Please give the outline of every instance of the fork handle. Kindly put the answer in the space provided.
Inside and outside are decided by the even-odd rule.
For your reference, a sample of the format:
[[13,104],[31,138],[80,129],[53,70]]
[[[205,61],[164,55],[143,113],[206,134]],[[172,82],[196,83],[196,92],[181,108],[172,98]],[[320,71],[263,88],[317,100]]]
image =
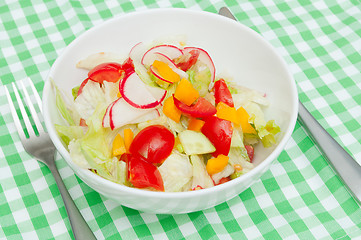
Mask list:
[[74,202],[64,184],[61,177],[60,176],[57,168],[54,163],[53,165],[48,166],[54,177],[63,200],[69,219],[72,229],[75,240],[91,240],[95,239],[96,240],[96,238],[81,214],[79,210],[76,206]]
[[361,166],[341,147],[335,139],[331,137],[327,131],[322,127],[308,111],[300,101],[299,104],[299,113],[298,117],[305,129],[309,131],[310,135],[316,143],[320,150],[329,161],[333,167],[342,179],[356,199],[361,203]]

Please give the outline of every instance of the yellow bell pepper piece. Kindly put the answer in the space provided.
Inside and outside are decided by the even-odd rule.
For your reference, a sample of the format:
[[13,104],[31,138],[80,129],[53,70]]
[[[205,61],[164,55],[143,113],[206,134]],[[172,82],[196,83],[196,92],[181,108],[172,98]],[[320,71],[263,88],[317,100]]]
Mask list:
[[175,72],[172,69],[169,65],[161,61],[155,60],[152,65],[157,69],[161,77],[162,77],[166,80],[173,83],[177,82],[180,80],[180,76]]
[[228,163],[229,157],[221,154],[215,158],[209,159],[206,166],[206,169],[209,175],[212,175],[222,171],[227,165]]
[[174,121],[179,123],[180,119],[182,112],[175,106],[173,97],[172,96],[168,98],[164,101],[163,109],[163,113],[168,117]]
[[190,82],[186,79],[183,78],[179,83],[175,91],[174,96],[175,97],[180,101],[189,106],[194,103],[195,100],[199,98],[199,94],[197,90],[193,87],[191,82]]
[[205,121],[195,118],[190,118],[188,125],[188,128],[186,129],[200,132],[205,122]]
[[237,111],[238,118],[240,122],[240,125],[242,129],[243,133],[255,134],[257,133],[256,131],[249,122],[248,123],[250,117],[246,110],[242,107],[240,107]]
[[129,149],[131,144],[133,140],[134,135],[131,129],[127,128],[125,129],[124,130],[124,141],[127,154],[128,152],[129,154]]
[[126,149],[125,145],[124,140],[120,134],[117,134],[113,141],[112,148],[113,156],[120,156],[125,153],[126,153]]
[[217,108],[217,117],[222,119],[230,121],[238,125],[240,124],[240,120],[238,116],[237,111],[234,107],[230,107],[230,106],[222,102],[219,102],[217,105],[216,110]]

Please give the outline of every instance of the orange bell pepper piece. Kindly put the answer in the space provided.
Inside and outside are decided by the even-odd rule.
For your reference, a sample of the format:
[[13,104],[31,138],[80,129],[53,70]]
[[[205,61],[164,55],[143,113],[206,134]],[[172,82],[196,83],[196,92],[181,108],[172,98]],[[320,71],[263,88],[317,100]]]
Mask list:
[[120,156],[125,153],[126,153],[126,149],[125,145],[124,140],[120,134],[117,134],[113,141],[112,148],[113,156]]
[[229,157],[222,154],[221,154],[216,157],[217,158],[212,158],[207,161],[206,169],[209,175],[212,175],[216,173],[220,172],[226,167],[228,163]]
[[175,106],[174,101],[172,96],[168,98],[164,101],[163,109],[163,113],[168,117],[174,121],[179,123],[180,119],[182,112]]
[[233,107],[231,107],[223,102],[219,102],[217,105],[216,110],[217,108],[217,117],[222,119],[227,120],[239,125],[240,124],[240,120],[237,114],[237,112],[235,108]]
[[125,129],[124,130],[124,141],[127,154],[128,152],[129,154],[129,149],[134,137],[134,135],[131,129],[127,128]]
[[188,128],[186,129],[200,132],[205,122],[202,120],[195,118],[190,118],[188,125]]
[[199,98],[199,94],[197,90],[193,87],[191,82],[186,79],[183,78],[179,83],[175,91],[174,96],[176,98],[180,101],[189,106],[194,103],[194,101],[198,99]]
[[240,122],[239,126],[240,125],[241,126],[243,133],[255,134],[257,133],[256,131],[249,122],[248,123],[250,117],[246,110],[242,107],[241,106],[238,110],[237,108],[237,115]]
[[169,65],[161,61],[155,60],[152,65],[159,71],[160,76],[164,78],[166,80],[173,83],[177,82],[180,80],[180,76],[169,67]]

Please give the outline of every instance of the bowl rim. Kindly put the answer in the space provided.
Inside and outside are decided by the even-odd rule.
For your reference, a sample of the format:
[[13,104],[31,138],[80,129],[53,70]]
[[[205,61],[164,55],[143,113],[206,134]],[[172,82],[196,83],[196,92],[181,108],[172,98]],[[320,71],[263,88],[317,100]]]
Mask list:
[[[164,199],[183,198],[192,198],[197,196],[208,195],[223,189],[231,188],[238,184],[246,179],[250,179],[255,175],[268,166],[274,161],[283,150],[286,144],[289,140],[295,127],[298,113],[298,94],[295,81],[285,61],[271,44],[257,32],[239,22],[214,13],[190,9],[174,8],[159,8],[157,9],[147,9],[124,14],[109,19],[83,32],[64,48],[51,67],[46,79],[43,92],[43,102],[47,102],[50,97],[52,89],[51,82],[51,75],[54,70],[58,66],[66,52],[69,51],[70,47],[83,39],[89,34],[106,25],[123,19],[141,16],[149,14],[159,14],[173,12],[176,14],[191,14],[214,18],[227,24],[233,25],[252,35],[263,43],[278,60],[290,81],[291,91],[293,101],[292,106],[294,110],[290,115],[290,119],[287,128],[283,132],[285,133],[276,147],[263,161],[250,171],[231,181],[209,188],[196,191],[176,192],[163,192],[149,191],[142,189],[133,188],[122,185],[103,178],[96,174],[88,170],[81,168],[72,161],[69,153],[63,145],[58,137],[53,124],[50,121],[50,116],[47,104],[43,104],[43,109],[44,121],[49,133],[51,139],[56,147],[57,151],[61,154],[67,164],[79,178],[77,171],[81,171],[84,176],[93,180],[100,184],[106,185],[112,189],[121,191],[125,193],[130,193],[139,197],[160,198]],[[82,179],[84,183],[88,185],[88,183]]]

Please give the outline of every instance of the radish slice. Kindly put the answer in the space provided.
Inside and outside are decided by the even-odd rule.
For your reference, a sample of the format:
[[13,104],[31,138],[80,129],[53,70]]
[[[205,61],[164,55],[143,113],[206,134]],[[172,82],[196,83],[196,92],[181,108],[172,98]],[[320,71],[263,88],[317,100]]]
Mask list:
[[145,84],[144,83],[134,71],[133,73],[131,73],[125,78],[120,83],[119,89],[122,96],[127,103],[136,108],[146,109],[151,108],[158,106],[161,102],[152,95]]
[[148,90],[157,101],[161,104],[165,98],[167,93],[167,91],[159,87],[156,87],[146,86]]
[[153,82],[150,77],[145,66],[141,64],[141,61],[144,55],[144,54],[147,50],[147,49],[144,43],[140,42],[134,46],[131,50],[129,54],[129,59],[130,57],[133,61],[134,68],[136,73],[138,74],[142,81],[148,84],[154,83]]
[[135,119],[133,123],[139,123],[149,121],[157,118],[160,117],[160,113],[159,113],[158,109],[154,109],[150,111],[148,112],[150,113],[147,113],[140,117]]
[[118,98],[113,104],[110,109],[109,114],[109,124],[111,129],[113,130],[115,129],[131,123],[136,123],[138,118],[139,118],[153,111],[156,111],[153,109],[145,109],[135,108],[130,105],[126,102],[124,98]]
[[131,49],[129,53],[129,57],[134,61],[141,61],[144,54],[146,50],[145,45],[143,42],[140,42],[131,48]]
[[211,81],[214,82],[215,78],[215,67],[213,62],[209,54],[204,50],[200,48],[194,47],[185,47],[183,50],[184,53],[188,53],[193,50],[199,50],[200,52],[199,57],[198,55],[198,60],[204,63],[209,69],[211,73]]
[[115,101],[111,103],[107,108],[104,116],[102,122],[102,126],[105,127],[110,127],[110,110],[114,104],[115,102]]
[[153,56],[153,59],[151,63],[152,65],[155,60],[161,61],[165,63],[171,67],[172,68],[177,68],[177,67],[174,61],[164,54],[159,52],[154,52],[152,58]]
[[149,66],[154,62],[155,58],[154,53],[160,53],[166,56],[170,59],[174,59],[179,57],[183,55],[183,54],[182,50],[175,46],[171,45],[158,45],[148,50],[144,55],[141,61],[142,64],[145,65]]

